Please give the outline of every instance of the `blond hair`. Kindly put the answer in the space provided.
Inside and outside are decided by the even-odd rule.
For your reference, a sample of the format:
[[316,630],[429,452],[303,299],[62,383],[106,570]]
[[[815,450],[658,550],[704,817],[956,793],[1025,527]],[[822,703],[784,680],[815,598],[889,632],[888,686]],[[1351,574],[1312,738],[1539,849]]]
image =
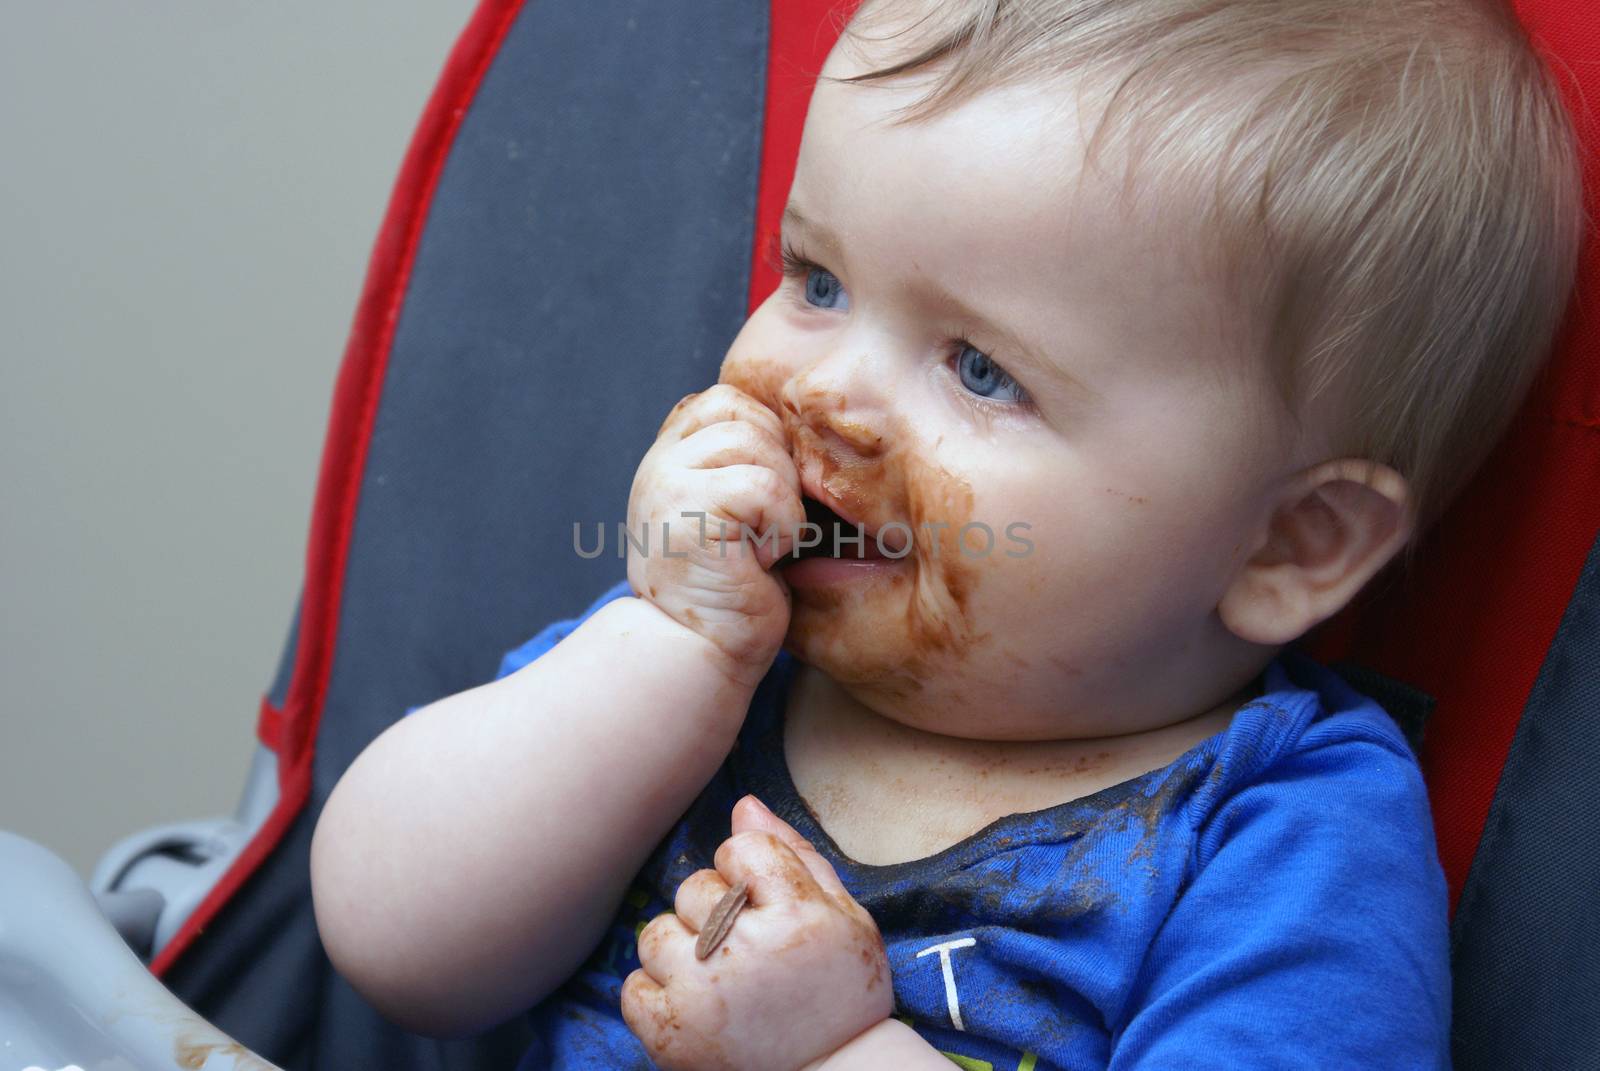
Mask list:
[[[1578,139],[1558,90],[1523,28],[1496,0],[944,0],[913,5],[923,16],[888,38],[914,31],[906,59],[838,82],[867,85],[943,61],[929,89],[899,114],[902,123],[930,117],[990,87],[1062,77],[1087,78],[1112,90],[1087,151],[1094,160],[1102,136],[1123,135],[1129,179],[1143,168],[1213,194],[1203,219],[1228,278],[1243,289],[1247,277],[1271,281],[1255,294],[1237,291],[1255,309],[1277,391],[1292,415],[1315,398],[1333,405],[1338,454],[1388,464],[1411,484],[1415,529],[1404,560],[1506,430],[1546,359],[1571,293],[1585,224]],[[894,0],[869,0],[844,32],[871,41],[872,12],[900,10]]]

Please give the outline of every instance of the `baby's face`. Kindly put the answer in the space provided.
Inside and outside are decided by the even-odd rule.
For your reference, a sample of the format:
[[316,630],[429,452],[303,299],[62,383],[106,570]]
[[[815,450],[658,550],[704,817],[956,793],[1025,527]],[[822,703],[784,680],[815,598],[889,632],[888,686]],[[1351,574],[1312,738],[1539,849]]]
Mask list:
[[[1091,174],[1077,187],[1084,137],[1071,93],[1059,85],[994,90],[930,121],[890,128],[890,110],[914,98],[918,83],[871,87],[819,83],[809,110],[783,233],[792,272],[746,323],[727,355],[720,378],[751,393],[783,418],[805,493],[898,548],[907,525],[915,540],[904,558],[783,565],[795,598],[787,646],[881,714],[926,730],[975,739],[1059,739],[1135,732],[1187,718],[1216,702],[1219,677],[1244,661],[1215,611],[1230,578],[1263,533],[1271,487],[1296,467],[1264,373],[1217,286],[1201,281],[1185,256],[1194,239],[1154,218],[1119,215],[1106,179]],[[835,48],[824,74],[865,70],[847,49]]]

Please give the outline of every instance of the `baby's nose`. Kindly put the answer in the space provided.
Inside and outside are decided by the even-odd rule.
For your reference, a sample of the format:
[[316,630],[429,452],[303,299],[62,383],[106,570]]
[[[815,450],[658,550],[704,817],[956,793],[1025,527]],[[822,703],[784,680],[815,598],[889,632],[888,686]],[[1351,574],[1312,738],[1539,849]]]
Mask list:
[[865,458],[877,457],[884,452],[886,441],[886,415],[880,403],[867,399],[856,399],[842,389],[807,381],[806,376],[798,376],[785,383],[781,396],[781,403],[787,416],[804,424],[828,443],[854,452]]
[[885,434],[870,423],[844,417],[840,417],[826,422],[825,432],[836,437],[846,446],[865,458],[874,458],[881,455],[885,448]]

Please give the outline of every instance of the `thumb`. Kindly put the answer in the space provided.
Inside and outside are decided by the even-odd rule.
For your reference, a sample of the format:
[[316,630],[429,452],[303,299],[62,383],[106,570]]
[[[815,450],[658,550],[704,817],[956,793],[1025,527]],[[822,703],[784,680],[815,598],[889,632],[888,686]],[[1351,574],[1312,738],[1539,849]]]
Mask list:
[[746,795],[735,804],[732,814],[731,829],[733,835],[748,831],[759,831],[768,833],[793,850],[824,892],[836,898],[840,897],[853,902],[853,898],[838,877],[832,866],[814,847],[791,826],[771,811],[753,795]]
[[745,795],[734,805],[731,820],[731,831],[733,835],[752,830],[770,833],[793,849],[812,848],[811,844],[789,825],[772,812],[753,795]]

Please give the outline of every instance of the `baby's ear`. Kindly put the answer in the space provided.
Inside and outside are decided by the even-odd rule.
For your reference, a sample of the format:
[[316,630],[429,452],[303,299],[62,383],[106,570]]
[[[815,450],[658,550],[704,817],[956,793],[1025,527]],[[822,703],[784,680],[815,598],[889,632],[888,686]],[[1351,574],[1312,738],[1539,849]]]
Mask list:
[[1264,538],[1236,575],[1217,608],[1224,624],[1232,633],[1251,643],[1276,646],[1291,642],[1343,608],[1405,544],[1415,526],[1409,486],[1404,478],[1387,466],[1358,459],[1340,459],[1316,465],[1296,476],[1275,508]]

